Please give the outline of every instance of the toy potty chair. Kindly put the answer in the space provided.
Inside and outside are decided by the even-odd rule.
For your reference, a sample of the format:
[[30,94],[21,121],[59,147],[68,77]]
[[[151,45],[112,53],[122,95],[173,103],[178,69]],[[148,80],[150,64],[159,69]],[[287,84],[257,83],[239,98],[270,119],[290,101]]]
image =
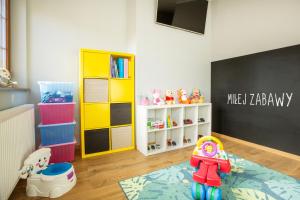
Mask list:
[[223,148],[223,145],[221,141],[215,137],[211,136],[206,136],[199,139],[193,153],[192,157],[190,161],[190,166],[195,167],[195,171],[193,174],[192,195],[195,200],[222,200],[222,193],[220,188],[221,184],[221,178],[224,178],[226,174],[230,173],[231,169],[230,162],[226,153]]
[[27,196],[33,197],[37,196],[55,198],[59,197],[71,190],[75,186],[76,182],[76,177],[74,169],[71,163],[59,163],[48,165],[51,154],[51,148],[42,148],[29,155],[29,157],[24,161],[24,165],[20,172],[21,172],[20,178],[27,179],[27,185],[26,190]]

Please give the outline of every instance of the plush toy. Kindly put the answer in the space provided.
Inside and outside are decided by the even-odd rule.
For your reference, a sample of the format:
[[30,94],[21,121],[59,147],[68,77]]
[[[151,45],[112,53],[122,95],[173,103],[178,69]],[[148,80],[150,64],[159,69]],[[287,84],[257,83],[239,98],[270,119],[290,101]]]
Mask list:
[[192,103],[196,103],[194,104],[199,103],[200,103],[200,99],[201,93],[200,95],[200,90],[196,88],[194,88],[192,93],[190,97],[191,104]]
[[146,106],[150,105],[150,101],[148,97],[141,97],[141,101],[140,104]]
[[11,80],[11,76],[9,72],[6,68],[2,67],[1,69],[0,67],[0,87],[17,87],[17,82],[15,82]]
[[166,104],[170,105],[175,104],[175,100],[173,94],[174,93],[170,90],[166,90],[166,94],[165,99]]
[[179,89],[177,93],[178,93],[178,100],[180,104],[190,104],[190,100],[188,99],[186,90],[182,89]]
[[156,105],[161,105],[165,104],[164,100],[160,97],[160,90],[158,90],[154,89],[153,92],[153,104]]

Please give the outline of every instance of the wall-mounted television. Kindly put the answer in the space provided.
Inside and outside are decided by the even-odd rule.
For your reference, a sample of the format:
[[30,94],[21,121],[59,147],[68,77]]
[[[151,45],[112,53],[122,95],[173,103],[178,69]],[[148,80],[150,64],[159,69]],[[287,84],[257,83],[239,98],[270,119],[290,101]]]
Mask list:
[[206,0],[157,0],[157,6],[156,21],[157,23],[178,28],[181,29],[197,33],[204,34],[205,30],[206,17],[207,13],[208,1]]

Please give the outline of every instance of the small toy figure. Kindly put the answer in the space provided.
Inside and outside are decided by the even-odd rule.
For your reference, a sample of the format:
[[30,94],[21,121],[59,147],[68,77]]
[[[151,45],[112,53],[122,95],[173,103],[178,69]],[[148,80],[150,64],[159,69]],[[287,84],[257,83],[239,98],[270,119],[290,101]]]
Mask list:
[[183,142],[184,144],[191,143],[191,139],[190,138],[186,138],[184,135]]
[[225,175],[230,173],[231,169],[231,165],[227,155],[223,148],[223,145],[220,140],[212,136],[206,136],[199,139],[193,153],[192,157],[190,161],[190,165],[195,168],[195,172],[193,174],[193,178],[194,182],[192,184],[192,195],[195,200],[212,200],[210,199],[218,200],[222,200],[222,193],[220,187],[222,183],[220,179],[225,177]]
[[184,119],[183,121],[185,125],[192,124],[193,124],[193,121],[190,119]]
[[187,96],[187,94],[186,90],[182,89],[179,89],[177,93],[178,93],[178,100],[180,104],[190,104],[190,102]]
[[170,90],[166,90],[166,94],[165,99],[166,104],[170,105],[175,104],[175,100],[173,94],[174,93]]
[[164,105],[165,104],[164,100],[160,97],[160,91],[155,89],[153,91],[153,104],[156,105]]
[[172,126],[175,127],[179,124],[176,123],[176,121],[172,121]]
[[198,121],[200,123],[204,123],[205,121],[205,119],[203,118],[199,118]]
[[183,142],[183,143],[187,143],[187,140],[185,136],[184,135]]
[[178,145],[176,143],[176,141],[171,140],[173,139],[167,139],[167,144],[169,147],[174,146]]
[[149,130],[156,129],[162,129],[166,126],[164,126],[164,121],[162,120],[156,120],[152,118],[149,118],[147,122],[147,127]]
[[164,127],[164,121],[160,120],[156,120],[153,124],[153,128],[156,129],[163,129]]
[[159,150],[161,148],[160,144],[158,144],[154,142],[149,142],[151,143],[148,143],[147,149],[148,151],[153,150],[154,151],[155,150]]
[[195,103],[200,103],[200,99],[201,93],[200,95],[200,90],[196,88],[194,88],[192,93],[190,97],[191,104],[192,103],[197,104]]
[[171,119],[169,114],[166,121],[167,127],[168,128],[172,128],[173,124],[172,122],[171,124]]
[[167,139],[167,144],[168,146],[172,146],[172,139]]
[[140,104],[144,106],[146,106],[150,105],[150,101],[148,97],[141,97],[141,101]]

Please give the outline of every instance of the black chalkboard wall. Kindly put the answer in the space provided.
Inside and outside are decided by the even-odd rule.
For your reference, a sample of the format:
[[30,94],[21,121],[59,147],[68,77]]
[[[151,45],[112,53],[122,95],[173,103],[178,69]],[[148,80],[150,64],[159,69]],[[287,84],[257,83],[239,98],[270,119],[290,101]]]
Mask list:
[[213,121],[212,127],[213,131],[255,143],[270,147],[295,154],[300,155],[300,45],[299,45],[258,53],[229,59],[213,62],[211,75],[212,87]]

